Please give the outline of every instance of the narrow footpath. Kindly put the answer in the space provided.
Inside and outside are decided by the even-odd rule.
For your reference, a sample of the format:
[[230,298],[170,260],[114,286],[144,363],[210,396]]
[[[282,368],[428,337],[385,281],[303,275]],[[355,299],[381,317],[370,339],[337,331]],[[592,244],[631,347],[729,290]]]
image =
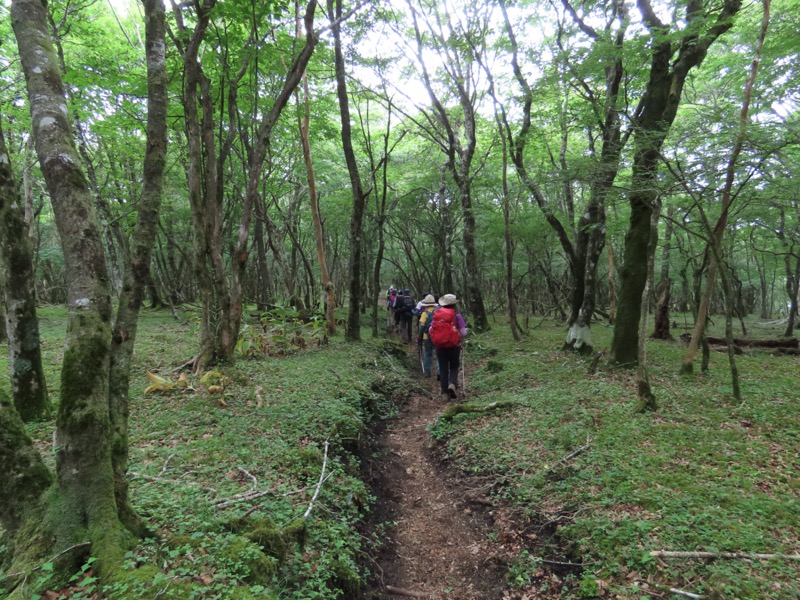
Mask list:
[[455,473],[443,466],[436,456],[435,443],[425,429],[447,405],[439,397],[436,379],[431,381],[431,393],[412,395],[383,433],[376,438],[368,474],[377,497],[376,520],[384,525],[381,534],[384,544],[380,557],[376,557],[377,580],[367,597],[388,599],[408,597],[433,599],[484,600],[503,599],[505,587],[502,571],[493,559],[488,536],[490,525],[486,507],[470,504],[462,482]]

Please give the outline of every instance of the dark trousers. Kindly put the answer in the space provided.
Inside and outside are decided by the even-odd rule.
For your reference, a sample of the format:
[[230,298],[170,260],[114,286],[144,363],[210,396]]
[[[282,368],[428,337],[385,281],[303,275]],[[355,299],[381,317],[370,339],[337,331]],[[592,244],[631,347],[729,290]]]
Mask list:
[[439,368],[441,393],[447,393],[449,384],[452,383],[458,388],[458,379],[459,363],[461,348],[459,347],[444,349],[436,349],[437,360]]
[[412,341],[411,337],[412,315],[404,313],[400,319],[400,331],[401,339],[404,343],[408,343]]

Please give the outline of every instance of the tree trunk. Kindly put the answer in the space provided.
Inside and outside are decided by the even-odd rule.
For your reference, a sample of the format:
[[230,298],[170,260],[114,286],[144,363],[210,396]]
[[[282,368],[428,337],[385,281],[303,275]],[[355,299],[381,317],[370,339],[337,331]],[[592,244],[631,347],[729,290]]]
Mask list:
[[[250,159],[248,181],[238,227],[237,237],[232,259],[232,273],[228,321],[229,335],[220,341],[224,348],[224,354],[227,361],[233,360],[235,345],[238,339],[243,314],[244,294],[244,282],[249,254],[249,241],[250,223],[254,208],[259,199],[259,187],[262,181],[262,173],[274,127],[296,88],[305,77],[305,69],[318,42],[313,30],[314,13],[317,5],[316,0],[309,1],[303,21],[306,30],[305,43],[287,72],[281,90],[277,95],[268,113],[262,117]],[[236,90],[239,80],[247,72],[244,64],[235,80],[230,83],[229,102],[231,109],[236,106]],[[302,31],[298,14],[298,38]],[[231,129],[235,126],[231,117]]]
[[611,244],[607,244],[608,266],[609,305],[609,312],[608,323],[614,325],[616,318],[616,309],[617,301],[616,288],[614,274],[615,270],[613,250]]
[[33,444],[13,404],[2,389],[0,392],[0,467],[4,480],[0,488],[0,524],[12,539],[38,504],[40,498],[53,482],[53,478]]
[[657,244],[658,221],[661,207],[660,202],[657,200],[651,215],[650,232],[650,238],[645,259],[647,274],[645,288],[641,296],[641,318],[637,352],[637,374],[636,378],[639,403],[635,411],[640,413],[658,409],[656,398],[651,389],[647,370],[646,345],[647,317],[649,313],[650,292],[654,278],[655,264],[655,255]]
[[0,304],[5,304],[5,317],[0,327],[8,337],[9,359],[12,392],[15,406],[21,418],[27,422],[38,419],[49,417],[52,410],[43,369],[36,304],[32,241],[28,234],[29,226],[24,217],[23,203],[18,193],[0,122],[0,280],[3,284],[4,296],[0,294]]
[[44,5],[37,0],[13,0],[11,9],[12,23],[27,84],[35,146],[52,203],[65,261],[69,312],[61,376],[61,392],[56,427],[56,449],[57,492],[53,495],[62,510],[49,510],[47,520],[37,527],[49,532],[42,553],[62,550],[77,543],[90,542],[92,554],[98,558],[98,573],[104,577],[121,565],[128,537],[117,513],[112,458],[112,430],[109,412],[109,382],[112,304],[101,233],[86,179],[79,166],[80,160],[72,139],[66,108],[66,99],[58,63],[50,41]]
[[669,309],[671,294],[671,280],[667,278],[660,281],[656,294],[656,301],[654,321],[654,331],[652,336],[655,339],[669,340],[673,339],[670,330],[670,322]]
[[[729,312],[732,308],[730,286],[724,271],[722,242],[731,205],[734,198],[732,194],[736,162],[744,145],[748,121],[748,112],[753,88],[760,60],[763,43],[769,20],[769,0],[762,0],[763,10],[763,19],[755,57],[745,87],[737,138],[726,166],[726,178],[722,193],[722,206],[720,215],[713,229],[707,219],[702,206],[697,205],[709,237],[710,250],[706,292],[698,308],[697,321],[681,367],[681,373],[691,373],[698,342],[705,328],[709,304],[715,288],[715,274],[720,270],[726,301],[726,312],[730,318]],[[731,369],[734,376],[736,371],[731,351]],[[734,391],[738,393],[738,378],[735,378]]]
[[129,381],[139,316],[150,276],[149,266],[155,241],[162,196],[167,147],[167,84],[165,43],[165,9],[162,0],[144,0],[148,99],[147,141],[143,167],[143,189],[141,201],[138,205],[137,223],[133,234],[129,261],[125,266],[123,281],[112,338],[109,397],[111,421],[114,430],[113,459],[117,507],[122,521],[129,530],[140,536],[145,535],[145,528],[130,505],[127,480],[128,452]]
[[656,293],[656,300],[654,322],[654,331],[652,335],[653,339],[671,340],[669,309],[671,298],[670,259],[671,250],[670,246],[673,228],[674,207],[669,206],[665,226],[664,244],[661,256],[661,266],[660,281]]
[[635,365],[642,295],[648,273],[641,260],[646,254],[650,233],[650,218],[658,193],[657,171],[662,144],[676,116],[684,84],[691,69],[701,64],[711,44],[722,34],[732,27],[732,17],[740,10],[741,0],[726,0],[713,21],[704,11],[703,4],[689,3],[686,7],[685,30],[673,39],[669,35],[669,27],[659,20],[648,0],[639,0],[638,6],[652,39],[652,56],[649,79],[635,123],[634,143],[635,147],[630,197],[631,215],[626,238],[619,296],[618,315],[613,334],[610,362],[622,365]]
[[517,306],[514,289],[514,276],[513,263],[514,247],[510,224],[510,194],[507,177],[508,173],[508,150],[507,145],[509,141],[504,133],[501,117],[497,114],[499,133],[502,144],[502,179],[503,197],[502,201],[504,230],[504,250],[506,271],[505,275],[506,285],[506,296],[508,304],[508,317],[513,339],[518,342],[521,338],[521,334],[517,320]]
[[256,206],[256,215],[254,231],[254,241],[256,249],[256,287],[255,294],[257,309],[260,312],[265,311],[270,302],[269,287],[269,275],[267,263],[266,245],[264,239],[264,223],[262,219],[258,217],[258,203]]
[[325,297],[325,312],[328,335],[332,335],[336,333],[335,308],[335,287],[329,271],[326,255],[325,240],[317,192],[309,138],[310,113],[308,84],[304,74],[303,79],[304,103],[304,112],[298,119],[302,147],[307,173],[307,177],[314,227],[318,260]]
[[349,176],[353,201],[350,222],[350,253],[348,263],[349,291],[348,306],[348,316],[345,334],[346,339],[350,341],[360,341],[360,326],[359,305],[362,297],[361,278],[363,243],[362,237],[363,217],[366,201],[366,195],[362,187],[358,166],[353,149],[349,103],[347,92],[344,56],[342,50],[339,21],[342,17],[342,0],[327,0],[329,18],[334,41],[334,57],[336,84],[340,115],[342,144]]

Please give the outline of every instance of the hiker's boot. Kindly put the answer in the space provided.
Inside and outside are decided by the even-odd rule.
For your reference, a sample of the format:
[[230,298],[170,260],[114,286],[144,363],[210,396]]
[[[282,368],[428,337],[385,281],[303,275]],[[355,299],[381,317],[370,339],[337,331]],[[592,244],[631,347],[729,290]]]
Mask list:
[[447,403],[451,400],[449,393],[444,392],[446,393],[442,393],[440,397],[442,402]]
[[457,399],[457,389],[455,385],[456,384],[450,383],[448,387],[447,393],[448,393],[450,399]]

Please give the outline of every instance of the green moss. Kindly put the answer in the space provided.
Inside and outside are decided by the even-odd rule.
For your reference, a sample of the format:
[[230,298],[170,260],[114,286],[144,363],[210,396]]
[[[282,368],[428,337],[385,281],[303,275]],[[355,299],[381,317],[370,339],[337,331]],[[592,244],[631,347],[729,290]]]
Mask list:
[[331,566],[334,574],[335,579],[333,583],[336,589],[345,592],[345,597],[356,597],[360,589],[361,579],[357,573],[347,565],[338,560],[333,562]]
[[489,360],[486,364],[486,370],[491,373],[496,373],[500,372],[504,370],[504,364],[498,361],[493,360]]
[[302,547],[304,546],[306,539],[307,532],[306,525],[306,521],[301,518],[298,518],[284,527],[282,531],[285,539],[288,541],[294,541]]
[[65,349],[61,377],[61,405],[59,413],[60,421],[59,426],[65,426],[70,429],[77,429],[83,426],[83,420],[87,415],[86,407],[79,404],[80,400],[90,397],[96,390],[99,385],[98,379],[109,374],[99,367],[107,362],[110,351],[111,332],[108,324],[98,320],[94,327],[92,335],[83,337],[80,342]]
[[267,584],[271,582],[278,569],[278,559],[266,555],[248,539],[240,536],[234,536],[227,540],[226,544],[219,550],[218,555],[219,560],[240,567],[245,571],[244,580],[251,583]]
[[257,544],[266,555],[273,557],[281,561],[285,560],[288,544],[284,532],[278,528],[268,519],[266,519],[247,532],[247,538]]
[[170,578],[153,565],[144,565],[134,570],[121,570],[114,574],[112,582],[106,585],[105,589],[109,592],[111,597],[134,600],[140,598],[152,597],[167,598],[175,600],[189,600],[198,597],[198,586],[190,582],[182,581],[178,579]]

